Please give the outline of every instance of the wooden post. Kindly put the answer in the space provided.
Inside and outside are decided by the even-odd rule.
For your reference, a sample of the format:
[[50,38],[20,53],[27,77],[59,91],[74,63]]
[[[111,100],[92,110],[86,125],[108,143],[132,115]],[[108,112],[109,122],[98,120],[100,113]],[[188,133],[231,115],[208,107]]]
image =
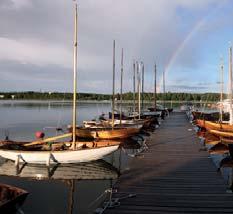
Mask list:
[[113,78],[112,93],[112,130],[114,127],[114,118],[115,102],[115,39],[113,42]]
[[123,56],[124,52],[123,54],[123,49],[122,47],[121,60],[121,87],[120,102],[120,125],[122,125],[122,97],[123,95],[122,96],[123,90],[122,92],[123,88]]
[[74,29],[74,49],[73,70],[73,115],[72,134],[73,132],[72,139],[73,137],[72,148],[75,149],[76,149],[76,125],[77,109],[76,102],[77,84],[77,3],[75,3],[75,12]]

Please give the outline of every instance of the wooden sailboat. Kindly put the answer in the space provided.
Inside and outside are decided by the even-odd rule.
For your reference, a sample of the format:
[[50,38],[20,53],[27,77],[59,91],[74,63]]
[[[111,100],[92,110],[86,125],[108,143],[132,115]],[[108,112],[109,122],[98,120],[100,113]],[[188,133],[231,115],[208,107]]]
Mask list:
[[[115,128],[119,128],[123,126],[123,127],[127,128],[131,127],[135,128],[140,129],[144,128],[144,126],[147,122],[149,120],[137,120],[139,121],[131,120],[121,120],[115,119],[114,122],[114,126]],[[111,128],[112,126],[112,121],[110,120],[102,120],[98,121],[83,121],[83,124],[85,128]]]
[[120,125],[120,127],[116,127],[112,128],[113,127],[108,127],[102,128],[104,127],[98,128],[99,127],[85,128],[77,128],[76,131],[76,136],[80,138],[90,138],[107,139],[111,139],[109,140],[116,139],[122,139],[130,137],[135,135],[139,133],[140,132],[140,128],[136,128],[129,126],[128,128],[124,127],[123,129]]
[[200,126],[206,128],[208,130],[213,130],[226,131],[230,132],[231,130],[233,133],[233,125],[230,125],[226,123],[222,123],[218,122],[220,123],[210,121],[202,120],[197,120],[196,123]]
[[[192,111],[193,121],[194,119],[194,121],[198,119],[210,121],[219,121],[219,118],[221,115],[220,113],[216,111],[217,112],[210,112],[196,111]],[[222,116],[223,120],[225,121],[229,120],[229,113],[225,112],[226,113],[222,113]]]
[[220,137],[233,138],[233,132],[222,131],[216,130],[209,130],[209,133],[213,134]]
[[[157,116],[159,116],[163,117],[169,113],[170,113],[174,110],[171,108],[165,108],[165,102],[163,102],[163,106],[157,104],[157,97],[156,99],[157,93],[157,67],[155,63],[154,70],[154,96],[153,94],[154,98],[153,97],[154,101],[154,106],[147,109],[151,112],[153,112],[157,114]],[[165,77],[163,73],[163,88],[165,94]]]
[[21,206],[25,200],[28,194],[28,192],[24,190],[17,187],[12,186],[4,184],[0,184],[0,213],[15,213]]
[[[222,121],[225,120],[226,115],[223,114],[223,111],[221,106],[220,108],[220,112],[216,112],[214,117],[212,114],[207,115],[203,115],[204,118],[202,119],[196,119],[196,121],[197,125],[204,128],[209,131],[213,131],[217,130],[222,132],[222,135],[229,135],[229,133],[224,134],[224,132],[233,132],[233,125],[232,98],[232,47],[230,47],[229,50],[229,94],[230,106],[230,110],[229,115],[228,113],[229,118],[226,118],[230,121],[228,123]],[[222,104],[223,98],[223,64],[222,62],[220,67],[221,75],[221,84],[220,101]],[[202,117],[202,113],[194,112],[193,113],[194,119]],[[213,119],[214,119],[214,121],[210,121]],[[217,121],[218,119],[218,122],[214,122]]]
[[[49,163],[71,163],[86,162],[94,160],[102,159],[106,155],[110,154],[118,149],[120,142],[118,141],[97,141],[81,142],[76,140],[76,99],[76,85],[77,79],[76,75],[77,71],[77,3],[75,3],[75,22],[74,45],[74,79],[73,86],[74,90],[73,95],[73,125],[72,132],[66,134],[45,139],[41,139],[33,142],[22,142],[20,147],[14,145],[16,144],[20,144],[20,142],[15,142],[7,140],[5,141],[1,141],[2,146],[0,148],[0,155],[4,158],[9,159],[15,161],[16,166],[20,162],[43,164],[51,165]],[[48,143],[53,145],[51,147],[47,145]],[[62,143],[59,141],[63,139]]]
[[[114,131],[120,130],[118,129],[120,128],[136,128],[139,130],[142,128],[147,128],[152,125],[153,121],[154,122],[153,118],[139,119],[137,119],[135,115],[131,115],[126,116],[122,111],[122,98],[123,78],[123,50],[122,48],[121,67],[121,104],[120,111],[116,113],[115,114],[116,110],[114,110],[114,122],[112,119],[112,113],[110,113],[110,119],[103,118],[105,117],[102,114],[99,120],[100,121],[93,120],[95,121],[83,121],[84,127],[87,128],[91,128],[93,132],[95,128],[100,128],[96,130],[99,131],[101,127],[102,128],[106,128],[104,130],[105,132],[110,128],[114,126]],[[134,71],[134,96],[135,94],[135,61],[133,65]],[[134,98],[133,112],[135,112],[135,100]],[[130,135],[134,132],[133,130],[129,130]],[[139,132],[135,130],[135,134]],[[81,130],[79,129],[76,131],[78,132]],[[112,104],[114,105],[114,101]],[[123,131],[121,135],[122,135],[124,131]],[[84,130],[80,131],[83,132],[83,131]],[[95,133],[94,136],[96,136]]]
[[156,64],[155,62],[154,73],[154,96],[153,94],[154,98],[154,107],[148,108],[148,110],[154,112],[152,111],[157,111],[157,97],[156,99],[157,91],[157,69]]
[[[121,67],[121,107],[119,117],[120,115],[120,124],[116,125],[114,116],[115,106],[115,41],[114,39],[113,46],[113,83],[112,104],[112,116],[111,120],[108,120],[108,122],[102,123],[102,127],[99,123],[97,128],[97,124],[92,125],[90,125],[94,123],[90,122],[89,124],[89,128],[85,127],[77,127],[76,130],[76,136],[80,138],[89,138],[108,139],[122,139],[130,137],[139,133],[141,128],[142,128],[141,124],[136,123],[132,125],[132,123],[126,126],[122,123],[123,119],[122,104],[122,94],[123,72],[123,50],[122,48]],[[88,121],[86,121],[85,124],[88,124]]]

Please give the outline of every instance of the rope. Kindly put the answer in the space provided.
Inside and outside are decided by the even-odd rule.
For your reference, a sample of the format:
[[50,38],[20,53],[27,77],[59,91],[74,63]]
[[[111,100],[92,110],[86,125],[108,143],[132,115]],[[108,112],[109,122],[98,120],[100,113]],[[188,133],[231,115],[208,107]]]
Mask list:
[[109,193],[113,190],[111,189],[106,189],[103,193],[99,195],[96,199],[91,202],[88,207],[90,208],[97,202],[105,195],[108,193]]

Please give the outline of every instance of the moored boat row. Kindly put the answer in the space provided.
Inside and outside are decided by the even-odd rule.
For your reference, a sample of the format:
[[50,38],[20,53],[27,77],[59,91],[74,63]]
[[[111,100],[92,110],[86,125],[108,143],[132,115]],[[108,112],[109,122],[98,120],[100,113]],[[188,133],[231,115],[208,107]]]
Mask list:
[[[28,142],[15,141],[8,138],[0,141],[0,156],[14,161],[17,166],[20,163],[26,163],[45,164],[47,165],[61,163],[73,163],[86,162],[101,159],[105,156],[117,150],[122,142],[122,140],[133,136],[146,129],[158,125],[158,118],[164,110],[157,111],[156,102],[154,110],[143,112],[141,109],[140,90],[138,90],[139,97],[137,110],[134,105],[134,112],[129,113],[127,118],[122,110],[122,106],[119,114],[115,114],[115,96],[114,98],[115,90],[115,40],[113,44],[113,85],[112,108],[110,119],[99,120],[101,122],[87,121],[81,127],[77,125],[77,62],[77,51],[78,47],[77,34],[77,4],[75,1],[74,34],[74,47],[73,81],[73,112],[72,125],[69,126],[68,130],[65,130],[63,134],[46,138],[44,132],[36,132],[36,140]],[[140,89],[141,79],[138,77],[138,88]],[[137,64],[137,73],[139,76],[139,64]],[[123,74],[123,52],[122,54],[122,72]]]

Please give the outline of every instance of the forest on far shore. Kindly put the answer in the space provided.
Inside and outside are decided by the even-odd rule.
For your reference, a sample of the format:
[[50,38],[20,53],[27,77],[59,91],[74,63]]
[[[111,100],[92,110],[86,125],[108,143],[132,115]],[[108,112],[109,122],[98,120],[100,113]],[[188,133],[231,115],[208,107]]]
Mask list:
[[[17,99],[21,100],[25,99],[42,100],[71,100],[73,95],[72,93],[52,92],[41,92],[28,91],[24,92],[0,92],[0,99]],[[156,99],[159,100],[163,100],[170,101],[168,100],[177,101],[219,101],[221,96],[217,93],[182,93],[168,92],[166,93],[159,93],[156,95]],[[78,93],[78,99],[81,100],[98,100],[96,101],[111,100],[113,95],[107,94],[84,93]],[[146,101],[153,101],[154,99],[154,94],[152,93],[145,92],[143,95],[143,99]],[[123,94],[123,100],[129,100],[129,101],[134,99],[134,95],[132,92],[128,92]],[[116,99],[120,100],[120,95],[118,92],[115,96],[115,100]],[[137,95],[136,93],[136,97],[137,99]],[[223,96],[226,97],[226,95]]]

